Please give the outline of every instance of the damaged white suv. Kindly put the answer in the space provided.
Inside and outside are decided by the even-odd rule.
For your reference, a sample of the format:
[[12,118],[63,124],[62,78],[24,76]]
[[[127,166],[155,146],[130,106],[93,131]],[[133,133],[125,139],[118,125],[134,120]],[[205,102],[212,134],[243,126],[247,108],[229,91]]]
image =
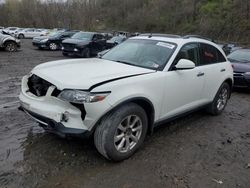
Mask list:
[[200,108],[206,108],[212,115],[219,115],[224,109],[230,96],[233,83],[233,71],[231,65],[227,60],[223,51],[214,43],[196,36],[187,36],[183,37],[170,35],[150,34],[132,38],[112,49],[100,58],[60,60],[39,65],[32,70],[22,81],[22,88],[20,96],[21,109],[37,121],[46,130],[63,136],[74,135],[93,136],[97,150],[108,159],[116,161],[121,161],[131,156],[142,144],[147,134],[152,132],[155,126]]

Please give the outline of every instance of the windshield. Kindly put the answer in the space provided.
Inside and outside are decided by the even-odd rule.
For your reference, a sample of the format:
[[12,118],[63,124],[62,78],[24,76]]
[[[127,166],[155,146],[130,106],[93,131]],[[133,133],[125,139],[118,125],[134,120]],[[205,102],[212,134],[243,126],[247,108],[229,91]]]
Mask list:
[[166,42],[162,42],[151,40],[141,40],[131,39],[124,42],[116,47],[112,49],[104,55],[101,57],[104,59],[113,61],[126,64],[157,70],[162,69],[166,66],[165,65],[171,56],[174,50],[175,50],[176,44]]
[[57,37],[61,35],[63,33],[61,32],[53,32],[48,35],[51,37]]
[[232,61],[248,62],[250,62],[250,50],[246,50],[242,49],[244,50],[237,50],[228,55],[228,59]]
[[93,33],[83,32],[79,32],[75,34],[70,38],[74,39],[87,40],[91,40],[93,36]]
[[126,38],[124,37],[114,37],[109,40],[112,42],[121,42]]

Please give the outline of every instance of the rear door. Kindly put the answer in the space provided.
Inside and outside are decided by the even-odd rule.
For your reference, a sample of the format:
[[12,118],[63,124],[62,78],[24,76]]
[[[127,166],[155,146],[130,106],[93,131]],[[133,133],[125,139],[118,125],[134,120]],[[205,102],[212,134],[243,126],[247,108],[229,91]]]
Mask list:
[[222,53],[215,47],[209,44],[204,43],[200,43],[200,59],[201,59],[199,67],[204,74],[205,78],[205,85],[204,90],[202,95],[204,99],[208,101],[208,102],[212,101],[220,86],[223,82],[228,68],[228,64],[226,59]]

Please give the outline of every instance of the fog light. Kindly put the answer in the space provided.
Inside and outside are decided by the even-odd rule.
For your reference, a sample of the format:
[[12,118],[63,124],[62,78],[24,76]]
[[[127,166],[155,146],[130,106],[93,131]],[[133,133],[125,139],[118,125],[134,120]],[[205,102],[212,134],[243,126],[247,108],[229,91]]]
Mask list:
[[79,50],[76,48],[74,48],[74,51],[77,52]]
[[68,122],[70,113],[66,111],[66,112],[63,113],[61,117],[61,122]]

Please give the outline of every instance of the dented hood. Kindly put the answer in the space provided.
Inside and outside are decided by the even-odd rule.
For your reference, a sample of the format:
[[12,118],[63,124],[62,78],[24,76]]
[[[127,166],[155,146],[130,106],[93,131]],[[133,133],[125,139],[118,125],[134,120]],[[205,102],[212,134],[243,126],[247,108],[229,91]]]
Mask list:
[[147,73],[156,72],[153,70],[147,69],[133,66],[102,59],[94,58],[89,59],[75,59],[54,61],[46,63],[39,65],[32,70],[32,73],[38,76],[55,85],[59,90],[66,89],[88,89],[97,84],[98,84],[116,79],[121,79],[125,77],[138,75]]

